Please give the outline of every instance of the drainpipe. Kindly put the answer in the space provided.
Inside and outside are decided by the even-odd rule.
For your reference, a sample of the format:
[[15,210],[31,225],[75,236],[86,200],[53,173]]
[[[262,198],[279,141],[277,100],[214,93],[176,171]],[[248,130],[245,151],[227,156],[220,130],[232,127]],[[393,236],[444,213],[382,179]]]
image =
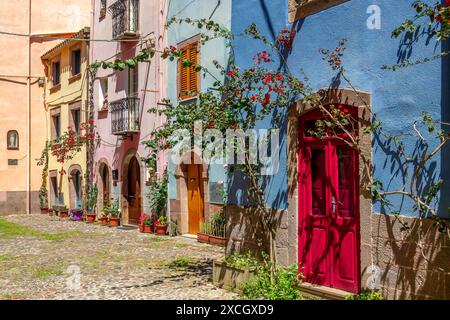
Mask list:
[[28,115],[27,119],[28,129],[28,144],[27,148],[28,160],[27,181],[26,204],[27,210],[27,214],[31,214],[31,30],[31,0],[29,0],[28,29],[28,68],[27,89],[27,93],[28,97],[27,102]]

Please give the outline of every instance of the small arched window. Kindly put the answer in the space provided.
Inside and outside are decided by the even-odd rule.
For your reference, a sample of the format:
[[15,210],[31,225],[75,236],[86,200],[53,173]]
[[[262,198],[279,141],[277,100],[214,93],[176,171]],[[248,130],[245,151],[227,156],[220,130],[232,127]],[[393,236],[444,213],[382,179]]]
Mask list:
[[17,131],[15,130],[11,130],[7,132],[7,149],[14,150],[20,149],[19,148],[19,135]]

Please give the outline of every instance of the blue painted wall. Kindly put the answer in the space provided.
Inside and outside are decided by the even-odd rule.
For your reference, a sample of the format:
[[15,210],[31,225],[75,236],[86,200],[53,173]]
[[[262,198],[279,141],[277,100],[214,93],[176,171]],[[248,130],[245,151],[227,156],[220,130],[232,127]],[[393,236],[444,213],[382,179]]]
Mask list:
[[[310,80],[313,90],[330,87],[336,74],[326,65],[318,51],[321,48],[334,49],[341,38],[348,38],[344,64],[348,75],[358,89],[372,93],[373,110],[382,122],[385,130],[393,134],[412,133],[411,123],[420,117],[422,110],[426,111],[436,119],[449,118],[449,85],[448,79],[449,65],[439,60],[394,72],[380,69],[382,65],[396,64],[401,57],[421,58],[433,55],[442,50],[434,41],[427,43],[425,37],[419,37],[413,46],[401,45],[401,40],[391,38],[391,33],[405,18],[413,16],[414,12],[410,5],[411,1],[374,0],[370,1],[352,0],[310,16],[296,24],[297,33],[292,52],[288,58],[289,67],[298,77],[302,77],[302,68]],[[256,22],[262,33],[272,39],[281,29],[292,27],[288,22],[287,0],[258,0],[244,1],[234,0],[232,8],[232,31],[236,34],[242,32],[251,22]],[[374,177],[381,180],[392,189],[399,187],[402,183],[396,158],[396,150],[374,137],[373,153]],[[286,119],[279,127],[285,132],[281,136],[280,170],[278,174],[267,179],[266,194],[267,203],[270,207],[283,209],[287,208]],[[257,51],[265,49],[258,41],[238,37],[235,42],[236,64],[244,68],[253,64],[252,57]],[[371,30],[366,27],[368,5],[377,4],[381,9],[381,30]],[[241,189],[242,183],[238,178],[235,182],[231,182],[229,203],[245,205],[245,198]],[[435,158],[426,172],[432,177],[441,178],[441,159],[448,163],[448,152]],[[395,209],[406,215],[411,214],[411,202],[400,197],[392,199]],[[449,186],[444,184],[443,194],[438,205],[442,213],[447,216]],[[407,146],[410,151],[415,148],[416,138],[406,136]],[[258,124],[259,127],[271,127],[270,118]],[[375,203],[374,212],[383,212],[383,208]],[[448,175],[449,170],[443,169],[442,174]],[[349,87],[346,83],[342,82],[341,87]],[[441,76],[446,69],[446,79]],[[433,141],[430,146],[435,145],[437,141]]]
[[[211,19],[231,30],[231,0],[172,0],[169,1],[168,14],[169,19],[173,16],[180,18],[203,19]],[[213,64],[214,59],[222,65],[226,65],[228,60],[228,55],[229,49],[226,48],[224,39],[215,39],[200,47],[200,64],[212,71],[215,77],[223,78],[216,69]],[[199,34],[199,29],[185,24],[174,24],[167,30],[167,41],[168,45],[176,45]],[[169,62],[167,77],[167,88],[168,98],[172,101],[177,101],[177,62]],[[209,169],[209,182],[215,182],[222,181],[226,182],[226,177],[223,165],[211,165]],[[169,177],[169,185],[168,187],[169,199],[177,199],[176,184],[174,174],[175,166],[170,160],[168,165]],[[215,80],[211,76],[201,77],[201,90],[205,91],[212,85]]]

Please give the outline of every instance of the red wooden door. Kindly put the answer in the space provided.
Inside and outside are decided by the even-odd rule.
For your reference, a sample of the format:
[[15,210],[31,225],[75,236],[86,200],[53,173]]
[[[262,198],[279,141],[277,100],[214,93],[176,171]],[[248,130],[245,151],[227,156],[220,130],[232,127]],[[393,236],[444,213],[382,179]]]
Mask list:
[[307,282],[336,288],[352,292],[359,292],[360,288],[359,255],[359,233],[358,174],[359,170],[357,152],[341,140],[330,137],[320,139],[308,135],[308,130],[319,115],[312,113],[301,119],[300,123],[299,178],[298,184],[299,212],[299,262]]

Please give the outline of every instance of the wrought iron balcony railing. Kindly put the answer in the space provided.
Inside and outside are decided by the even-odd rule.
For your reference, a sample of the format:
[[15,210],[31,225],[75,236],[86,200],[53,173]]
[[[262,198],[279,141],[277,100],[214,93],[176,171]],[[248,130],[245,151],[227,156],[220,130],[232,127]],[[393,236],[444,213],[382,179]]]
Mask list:
[[112,17],[112,38],[114,39],[133,38],[138,37],[139,23],[139,0],[116,0],[108,9]]
[[140,118],[139,105],[140,99],[135,97],[128,97],[123,99],[122,99],[111,102],[110,103],[111,122],[112,134],[117,135],[125,135],[131,133],[135,133],[140,131]]

